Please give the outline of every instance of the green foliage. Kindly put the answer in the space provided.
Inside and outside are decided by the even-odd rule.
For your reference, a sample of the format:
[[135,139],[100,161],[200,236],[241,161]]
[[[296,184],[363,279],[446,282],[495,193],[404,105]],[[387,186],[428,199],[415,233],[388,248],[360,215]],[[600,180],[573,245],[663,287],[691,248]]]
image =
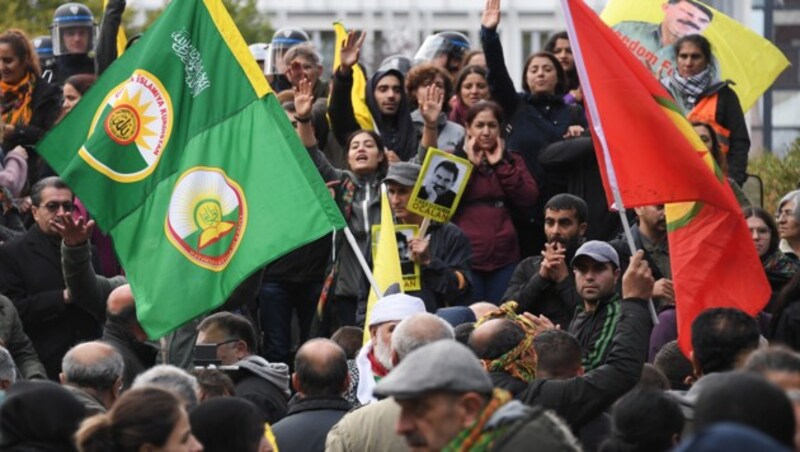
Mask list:
[[[259,42],[269,42],[272,36],[273,31],[265,14],[260,13],[257,9],[257,0],[222,0],[223,3],[248,44]],[[160,14],[164,8],[156,10],[148,11],[146,15],[146,19],[143,25],[137,27],[129,26],[125,26],[129,36],[133,34],[145,31]],[[123,16],[123,24],[130,24],[131,20],[130,12],[126,10],[126,15]]]
[[748,173],[758,175],[764,183],[764,208],[770,211],[775,210],[781,197],[788,192],[797,188],[800,181],[800,138],[792,144],[788,153],[782,158],[767,152],[749,162]]
[[[32,38],[36,36],[50,34],[49,27],[52,21],[55,9],[62,4],[67,3],[67,0],[1,0],[0,5],[0,30],[15,28],[22,29]],[[81,2],[92,10],[98,23],[102,17],[102,0],[82,0]]]

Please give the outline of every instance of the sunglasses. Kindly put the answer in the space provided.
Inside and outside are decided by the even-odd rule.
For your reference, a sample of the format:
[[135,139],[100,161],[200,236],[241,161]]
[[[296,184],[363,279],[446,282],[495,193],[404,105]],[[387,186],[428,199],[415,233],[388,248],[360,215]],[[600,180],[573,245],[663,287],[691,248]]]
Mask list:
[[53,201],[49,202],[43,206],[39,206],[47,209],[51,213],[56,213],[61,208],[66,212],[72,212],[74,209],[74,205],[71,201],[57,202]]

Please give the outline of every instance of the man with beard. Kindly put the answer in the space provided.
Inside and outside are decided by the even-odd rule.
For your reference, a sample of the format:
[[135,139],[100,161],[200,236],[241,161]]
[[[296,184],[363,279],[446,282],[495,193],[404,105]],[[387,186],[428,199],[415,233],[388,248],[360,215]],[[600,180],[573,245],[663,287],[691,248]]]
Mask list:
[[[638,224],[632,225],[631,231],[636,249],[644,251],[644,256],[652,271],[655,282],[653,297],[663,305],[674,305],[674,295],[669,256],[669,248],[667,238],[667,229],[664,205],[653,205],[634,208],[638,219]],[[626,238],[622,235],[610,243],[616,250],[620,257],[621,266],[623,270],[627,267],[630,256],[630,250]]]
[[590,371],[605,362],[621,315],[620,298],[616,291],[616,286],[620,276],[619,258],[614,248],[605,242],[595,241],[588,241],[579,248],[571,262],[577,291],[582,300],[582,304],[578,305],[575,315],[569,325],[569,332],[576,336],[581,347],[581,352],[584,370]]
[[583,242],[587,227],[588,209],[586,203],[578,197],[570,194],[559,194],[550,199],[545,206],[545,224],[544,229],[547,242],[540,256],[532,256],[520,262],[513,274],[502,301],[513,300],[519,302],[520,312],[530,312],[536,315],[544,315],[556,325],[567,325],[581,300],[575,289],[574,276],[567,264],[571,259],[578,247]]
[[358,370],[357,383],[357,399],[360,404],[366,404],[374,401],[373,390],[376,382],[388,374],[393,366],[391,356],[391,340],[394,329],[401,321],[416,313],[426,312],[424,301],[419,298],[400,293],[396,293],[384,297],[376,302],[370,314],[368,326],[371,340],[363,346],[356,358],[356,365]]

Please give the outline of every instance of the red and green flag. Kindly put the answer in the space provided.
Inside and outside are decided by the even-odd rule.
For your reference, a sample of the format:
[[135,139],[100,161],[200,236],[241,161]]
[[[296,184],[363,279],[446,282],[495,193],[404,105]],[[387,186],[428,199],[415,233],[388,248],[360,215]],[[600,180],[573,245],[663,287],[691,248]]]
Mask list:
[[686,354],[691,348],[691,323],[702,310],[716,307],[735,307],[755,316],[768,302],[770,289],[740,208],[724,176],[714,162],[712,157],[668,93],[622,42],[620,38],[581,0],[562,0],[569,35],[581,81],[599,164],[609,204],[614,205],[616,191],[624,207],[666,204],[671,269],[676,295],[679,343]]
[[81,198],[100,227],[112,235],[117,255],[125,269],[135,297],[139,320],[150,337],[156,338],[221,304],[248,275],[284,254],[345,225],[341,215],[234,24],[220,0],[183,0],[172,2],[142,38],[109,67],[70,114],[39,144],[39,152]]

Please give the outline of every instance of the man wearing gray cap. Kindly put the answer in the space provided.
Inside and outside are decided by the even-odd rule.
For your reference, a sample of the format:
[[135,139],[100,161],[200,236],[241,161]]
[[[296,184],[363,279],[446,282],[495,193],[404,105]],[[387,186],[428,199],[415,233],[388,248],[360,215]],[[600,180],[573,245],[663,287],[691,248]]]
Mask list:
[[534,446],[538,450],[580,450],[580,446],[567,427],[553,413],[540,408],[532,408],[512,399],[508,392],[494,388],[490,379],[473,353],[465,346],[454,341],[438,341],[418,349],[407,356],[394,370],[375,387],[377,397],[394,397],[402,410],[395,428],[397,433],[403,436],[411,450],[437,451],[442,450],[482,450],[505,451],[527,450]]
[[[422,298],[428,311],[432,312],[442,307],[465,304],[470,301],[471,284],[470,265],[472,254],[469,240],[458,227],[450,223],[443,224],[432,222],[425,237],[411,239],[408,244],[408,256],[420,266],[421,278],[421,290],[408,293]],[[398,224],[413,224],[419,226],[424,218],[405,209],[420,173],[420,166],[414,163],[398,162],[390,166],[384,181],[392,210]]]
[[584,369],[590,371],[605,362],[621,313],[619,296],[616,291],[617,283],[621,274],[618,254],[611,245],[600,241],[587,241],[577,251],[570,264],[574,272],[576,290],[583,302],[578,305],[568,330],[577,337],[581,347]]

